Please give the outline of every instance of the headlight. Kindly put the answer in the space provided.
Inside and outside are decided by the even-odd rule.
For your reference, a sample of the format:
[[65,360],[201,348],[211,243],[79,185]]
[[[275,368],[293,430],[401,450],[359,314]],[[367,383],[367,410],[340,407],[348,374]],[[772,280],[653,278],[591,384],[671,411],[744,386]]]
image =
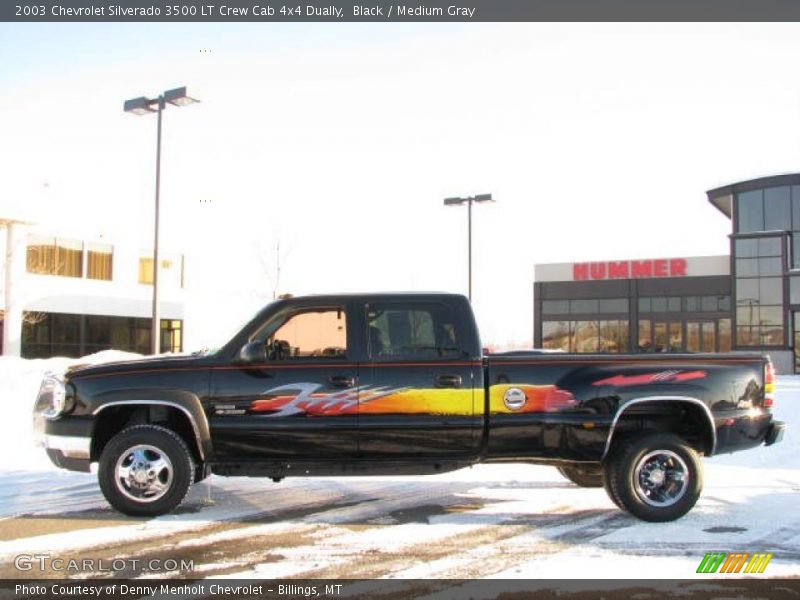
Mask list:
[[55,419],[65,412],[67,408],[66,389],[63,379],[58,375],[54,373],[47,373],[44,378],[39,392],[40,398],[46,400],[49,395],[49,406],[43,411],[43,416],[48,419]]

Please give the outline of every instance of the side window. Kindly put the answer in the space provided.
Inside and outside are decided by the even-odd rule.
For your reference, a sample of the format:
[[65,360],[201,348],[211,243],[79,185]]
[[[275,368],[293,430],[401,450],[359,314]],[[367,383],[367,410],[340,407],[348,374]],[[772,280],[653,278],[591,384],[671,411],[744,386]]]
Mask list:
[[301,312],[291,315],[267,340],[267,352],[270,360],[315,359],[345,358],[347,350],[346,345],[346,321],[344,308],[333,308]]
[[368,350],[371,358],[431,359],[439,358],[452,358],[462,356],[454,316],[449,308],[442,304],[408,304],[374,303],[367,306],[368,342]]

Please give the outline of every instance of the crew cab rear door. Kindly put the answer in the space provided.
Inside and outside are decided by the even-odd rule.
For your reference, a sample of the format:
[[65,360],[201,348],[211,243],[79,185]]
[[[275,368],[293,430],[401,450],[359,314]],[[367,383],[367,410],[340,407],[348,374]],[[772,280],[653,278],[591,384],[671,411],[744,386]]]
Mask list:
[[444,300],[426,299],[378,299],[365,302],[362,309],[367,362],[359,367],[360,383],[358,410],[359,426],[359,453],[362,458],[397,459],[416,456],[454,457],[476,454],[479,446],[483,395],[481,386],[475,391],[475,384],[482,382],[480,362],[472,360],[462,344],[466,336],[456,310]]
[[250,343],[264,343],[267,359],[242,365],[235,363],[212,372],[208,410],[214,448],[218,460],[243,460],[258,461],[343,458],[355,456],[357,451],[357,366],[352,357],[351,310],[346,302],[318,302],[314,299],[292,304],[269,318],[250,338]]

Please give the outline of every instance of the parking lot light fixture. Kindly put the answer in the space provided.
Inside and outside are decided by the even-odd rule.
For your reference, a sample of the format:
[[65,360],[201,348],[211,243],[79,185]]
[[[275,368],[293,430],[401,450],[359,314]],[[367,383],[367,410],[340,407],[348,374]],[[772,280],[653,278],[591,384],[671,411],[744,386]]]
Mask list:
[[472,203],[494,202],[491,194],[480,194],[475,196],[463,197],[450,197],[444,199],[444,206],[459,206],[466,203],[468,207],[468,297],[471,302],[472,296]]
[[165,91],[156,98],[138,97],[124,101],[124,111],[140,116],[155,112],[157,113],[156,177],[155,194],[154,239],[153,262],[153,289],[151,335],[151,346],[152,354],[158,354],[160,350],[159,284],[159,233],[160,199],[161,149],[162,127],[162,113],[167,103],[177,107],[185,106],[199,101],[187,95],[186,86]]

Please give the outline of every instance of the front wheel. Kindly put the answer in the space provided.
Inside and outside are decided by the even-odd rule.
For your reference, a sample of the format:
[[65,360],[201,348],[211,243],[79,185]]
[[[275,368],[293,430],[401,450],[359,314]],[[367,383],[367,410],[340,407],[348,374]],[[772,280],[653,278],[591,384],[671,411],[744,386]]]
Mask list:
[[613,451],[606,465],[606,479],[609,495],[618,505],[640,519],[652,522],[662,522],[675,520],[686,514],[696,504],[702,489],[702,467],[698,453],[677,435],[652,432],[622,441]]
[[183,440],[174,432],[169,429],[154,425],[137,425],[124,430],[112,438],[102,451],[99,463],[98,478],[101,489],[108,502],[119,511],[132,516],[154,516],[168,513],[179,505],[187,494],[195,475],[195,468],[188,448]]

